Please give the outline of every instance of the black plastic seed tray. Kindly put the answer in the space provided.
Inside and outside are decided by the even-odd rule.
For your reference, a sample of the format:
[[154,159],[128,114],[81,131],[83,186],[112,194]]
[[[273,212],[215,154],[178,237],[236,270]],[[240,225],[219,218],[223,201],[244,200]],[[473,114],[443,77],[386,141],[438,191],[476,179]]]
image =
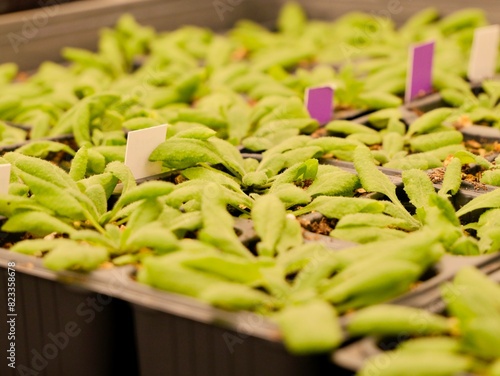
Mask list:
[[139,300],[134,306],[141,374],[154,376],[167,375],[205,376],[218,375],[298,375],[349,375],[350,373],[331,364],[327,355],[305,356],[301,357],[289,355],[279,338],[277,329],[267,320],[252,314],[222,312],[186,298],[175,301],[171,294],[152,290],[146,286],[136,286],[137,290],[142,291],[141,296],[149,301]]
[[111,291],[122,288],[118,279],[108,276],[99,294],[84,284],[95,276],[109,272],[96,272],[91,275],[81,275],[77,273],[57,273],[49,271],[42,266],[40,260],[33,257],[14,253],[0,249],[0,294],[2,301],[0,305],[0,314],[2,318],[0,326],[0,346],[5,354],[6,350],[13,349],[14,361],[15,369],[5,365],[12,362],[3,358],[1,375],[86,376],[90,374],[106,376],[113,375],[138,375],[132,313],[129,305],[123,301],[110,296]]
[[[338,350],[332,356],[332,361],[340,366],[353,371],[359,371],[370,357],[381,354],[385,351],[394,349],[403,338],[395,339],[380,339],[373,337],[365,337],[349,344]],[[441,292],[437,285],[433,289],[414,293],[391,302],[393,304],[398,304],[410,306],[427,310],[434,313],[442,314],[445,310],[446,306],[441,297]],[[483,273],[487,274],[489,278],[500,284],[500,257],[492,255],[489,256],[482,256],[483,260],[477,263],[467,264],[456,263],[455,269],[446,280],[442,281],[441,283],[452,280],[456,272],[463,266],[468,265],[472,265],[480,268]]]
[[407,116],[412,114],[417,117],[419,113],[423,113],[428,112],[435,109],[443,107],[450,107],[450,105],[446,104],[439,93],[434,93],[430,95],[422,98],[419,98],[414,101],[402,107],[407,110]]
[[[287,353],[280,340],[277,328],[269,321],[249,313],[233,313],[221,311],[189,298],[158,291],[134,282],[132,268],[116,268],[111,271],[96,272],[89,276],[76,273],[52,273],[40,266],[40,260],[2,251],[2,268],[11,260],[16,260],[16,269],[20,285],[27,286],[23,296],[30,296],[28,302],[21,301],[25,311],[17,310],[19,315],[28,318],[18,329],[25,337],[18,347],[20,354],[28,352],[27,360],[21,360],[23,355],[17,355],[19,364],[30,361],[29,350],[42,343],[40,351],[44,351],[44,336],[59,330],[61,322],[78,321],[79,305],[95,298],[97,302],[115,296],[105,308],[113,313],[96,312],[95,325],[100,325],[98,331],[81,323],[82,328],[88,329],[85,346],[101,350],[85,354],[90,357],[99,357],[104,351],[111,360],[116,352],[127,353],[127,349],[118,350],[107,342],[125,335],[129,340],[120,339],[117,346],[127,346],[129,351],[134,346],[130,342],[130,330],[135,329],[141,374],[152,375],[210,375],[229,374],[296,375],[351,374],[346,370],[329,363],[326,356],[296,357]],[[422,283],[415,291],[429,291],[447,278],[462,265],[476,265],[485,268],[492,260],[493,256],[480,257],[454,257],[441,266],[437,275]],[[252,241],[251,221],[238,219],[234,225],[243,242]],[[71,358],[70,350],[59,354],[54,367],[65,369],[67,362],[73,366],[78,363]],[[39,323],[39,317],[57,317],[58,327]],[[135,328],[131,323],[128,308],[122,301],[133,302]],[[53,302],[47,296],[61,298],[47,308],[39,299]],[[89,364],[105,368],[109,366],[97,360],[86,360]],[[42,334],[38,336],[27,335],[28,331]],[[101,346],[110,346],[112,350],[102,350]],[[88,344],[98,339],[99,345]],[[100,370],[96,369],[93,374],[99,375]],[[119,332],[109,333],[117,327]]]
[[[497,187],[486,185],[479,185],[463,181],[460,190],[449,199],[457,211],[459,209],[473,199],[481,195],[497,189]],[[309,241],[323,241],[329,248],[336,249],[341,249],[350,247],[356,245],[356,243],[333,238],[327,235],[323,235],[309,231],[306,227],[303,231],[304,240]],[[409,200],[405,192],[401,175],[401,171],[397,170],[380,167],[379,169],[387,175],[392,183],[396,185],[396,193],[405,206],[411,211],[415,209],[409,202]],[[318,223],[325,217],[321,213],[314,212],[298,217],[304,228],[311,224]],[[329,159],[323,159],[322,163],[330,164],[352,173],[356,174],[356,171],[351,163]],[[462,222],[467,223],[476,222],[484,210],[478,210],[462,216]],[[375,199],[387,199],[379,193],[369,193],[364,197]],[[436,192],[443,186],[439,183],[434,183]]]
[[[500,4],[495,0],[483,0],[479,3],[473,3],[469,0],[456,0],[452,2],[439,2],[428,0],[422,0],[417,2],[411,1],[389,2],[382,0],[335,1],[334,6],[331,2],[319,0],[298,1],[303,5],[310,16],[322,19],[329,19],[340,16],[344,13],[354,9],[378,15],[394,21],[398,26],[418,11],[428,7],[436,7],[443,15],[451,13],[455,11],[476,6],[486,10],[489,21],[493,23],[500,22]],[[287,0],[279,0],[283,4]]]
[[[266,320],[250,314],[233,314],[214,309],[191,299],[157,291],[145,286],[140,286],[132,280],[133,271],[129,268],[116,268],[109,272],[101,271],[88,276],[75,273],[52,273],[41,266],[40,260],[0,250],[1,282],[2,299],[7,303],[7,262],[16,260],[16,335],[16,364],[30,366],[37,350],[47,362],[37,358],[38,375],[134,375],[136,371],[134,345],[130,338],[133,326],[129,308],[123,301],[133,301],[140,366],[143,375],[268,375],[342,374],[346,371],[333,366],[324,356],[312,357],[293,357],[286,352],[278,337],[276,328]],[[253,0],[245,2],[229,1],[230,10],[221,15],[211,0],[189,0],[181,2],[154,0],[104,0],[83,2],[60,7],[51,15],[48,23],[16,51],[7,37],[11,33],[22,33],[26,19],[31,20],[36,14],[32,12],[0,19],[0,61],[16,61],[25,69],[36,67],[43,60],[59,60],[59,49],[68,45],[85,48],[95,48],[98,28],[112,25],[122,12],[132,12],[140,22],[151,24],[161,29],[177,27],[187,23],[220,29],[225,29],[243,16],[264,23],[275,18],[282,1]],[[335,6],[327,2],[317,1],[302,2],[312,17],[331,18],[354,8],[367,11],[381,11],[388,7],[387,2],[367,0],[336,2]],[[66,324],[74,322],[81,331],[62,349],[50,345],[49,333],[67,333]],[[429,1],[404,5],[401,13],[394,15],[395,19],[404,19],[418,8],[434,4]],[[90,323],[85,322],[90,313],[80,315],[78,309],[82,304],[96,315]],[[483,2],[492,17],[499,6],[495,0]],[[441,5],[451,11],[468,3],[461,0]],[[91,302],[110,301],[101,311],[85,305]],[[0,341],[2,348],[8,346],[6,338],[3,334]],[[8,329],[5,321],[0,328],[0,332],[7,333]],[[1,312],[5,318],[7,305],[1,304]],[[72,334],[78,331],[70,325]]]
[[[321,158],[319,163],[332,165],[354,173],[356,172],[354,165],[352,162],[343,161],[331,158]],[[378,166],[377,167],[378,169],[390,178],[391,181],[396,184],[401,182],[401,170],[394,169]]]
[[[141,373],[149,375],[250,375],[350,375],[351,371],[344,364],[328,365],[324,356],[297,357],[288,354],[280,341],[278,329],[266,319],[251,313],[240,312],[234,313],[223,311],[206,305],[193,299],[161,291],[133,282],[131,274],[129,281],[131,285],[128,291],[136,295],[130,299],[134,304],[134,308]],[[416,290],[401,298],[401,305],[411,300],[415,292],[427,293],[436,289],[438,285],[451,278],[458,269],[466,264],[483,268],[498,259],[500,255],[475,257],[445,256],[443,260],[436,268],[435,275],[422,282]],[[340,321],[345,325],[345,316]]]
[[[451,107],[445,103],[439,93],[435,93],[425,97],[417,99],[401,107],[402,117],[403,121],[407,124],[413,123],[422,114],[438,108],[447,107]],[[459,130],[464,136],[464,141],[472,140],[484,144],[492,144],[496,142],[500,142],[500,129],[485,126],[475,125],[460,128]],[[325,159],[323,162],[341,167],[354,168],[351,162],[340,161],[333,159]],[[378,169],[389,176],[400,176],[401,172],[400,170],[383,167],[379,166]],[[353,119],[357,123],[370,126],[369,118],[369,114]],[[477,84],[470,84],[473,92],[478,93],[481,91],[481,86]]]
[[[56,273],[43,267],[41,259],[0,249],[0,315],[5,318],[0,325],[0,332],[5,334],[0,337],[0,347],[5,350],[10,349],[13,341],[15,352],[15,369],[8,368],[2,363],[1,375],[37,374],[41,376],[118,375],[139,375],[134,320],[131,304],[120,298],[126,298],[128,286],[132,283],[130,279],[131,267],[116,267],[109,270],[101,270],[88,274],[69,272]],[[250,220],[236,219],[234,227],[242,243],[247,244],[252,241],[254,234]],[[8,235],[0,232],[0,241],[6,241]],[[10,318],[15,322],[11,330]],[[11,333],[15,336],[11,339],[6,333]]]
[[188,0],[182,1],[166,0],[93,0],[65,4],[55,1],[43,2],[53,4],[43,10],[39,9],[5,15],[0,18],[0,62],[17,62],[22,69],[35,69],[45,60],[61,61],[60,52],[62,48],[70,46],[95,50],[100,28],[113,26],[120,15],[124,13],[131,13],[141,23],[151,25],[160,31],[171,30],[188,24],[220,30],[229,29],[238,19],[249,18],[260,23],[265,23],[276,18],[279,7],[278,3],[255,0],[220,4],[215,3],[211,0]]
[[[130,12],[142,23],[147,23],[162,31],[179,27],[186,23],[221,30],[231,27],[238,19],[245,18],[264,24],[276,19],[280,8],[287,0],[249,0],[245,1],[217,2],[210,0],[186,0],[181,2],[170,0],[95,0],[63,4],[59,1],[41,1],[52,7],[5,15],[0,20],[0,62],[19,62],[23,69],[33,69],[46,60],[56,61],[60,59],[60,51],[63,47],[70,46],[95,49],[99,28],[112,26],[119,14]],[[472,6],[469,0],[436,3],[430,0],[423,0],[418,2],[404,1],[399,3],[382,0],[340,0],[333,3],[320,0],[299,1],[311,18],[331,20],[353,10],[363,11],[391,19],[399,25],[416,12],[430,6],[436,6],[443,15]],[[490,23],[500,22],[500,4],[495,0],[483,0],[478,6],[486,10]],[[22,38],[13,40],[11,32]]]
[[[415,114],[428,112],[434,109],[444,107],[450,107],[450,105],[445,102],[442,97],[439,93],[432,93],[432,94],[422,97],[416,99],[404,105],[403,108],[407,110],[411,113]],[[470,83],[470,87],[473,93],[477,95],[483,91],[481,83]],[[497,79],[499,77],[494,77]]]
[[[344,161],[333,158],[322,158],[321,163],[335,166],[340,167],[347,170],[356,171],[353,162]],[[401,181],[401,170],[394,169],[380,166],[377,166],[377,168],[390,178],[393,182],[397,183]],[[365,115],[352,119],[351,120],[357,123],[365,125],[369,125],[369,114],[365,114]],[[400,107],[400,109],[403,113],[404,118],[408,119],[412,117],[417,118],[417,116],[410,111],[404,107]]]
[[[430,276],[416,289],[419,291],[426,291],[437,286],[456,272],[457,268],[466,265],[482,266],[489,263],[493,260],[500,259],[500,252],[493,255],[479,256],[461,256],[447,255],[439,262],[434,270],[430,271]],[[457,210],[475,198],[489,191],[492,191],[496,187],[487,187],[483,190],[477,190],[471,183],[463,182],[460,190],[453,196],[450,199],[453,206]],[[309,240],[324,242],[330,248],[337,249],[349,248],[358,244],[334,238],[327,235],[322,235],[304,229],[304,237]],[[394,176],[391,178],[396,185],[396,192],[403,205],[412,213],[415,209],[411,204],[404,190],[401,178]],[[299,219],[303,225],[313,222],[320,222],[324,217],[321,213],[313,212],[299,217]],[[461,217],[461,221],[465,224],[477,221],[484,210],[477,210]],[[385,196],[378,193],[368,193],[365,198],[387,200]],[[435,189],[439,191],[440,185],[435,184]]]
[[[44,138],[37,140],[38,141],[51,141],[69,144],[75,141],[73,135],[61,135],[59,136]],[[17,149],[21,147],[29,144],[33,141],[29,140],[28,140],[23,142],[7,145],[0,146],[0,154],[4,154],[11,151],[15,151]]]
[[[417,114],[412,110],[409,109],[424,107],[428,111],[436,108],[445,106],[444,102],[442,102],[439,94],[432,94],[428,96],[409,103],[406,107],[404,106],[400,107],[405,120],[411,122],[418,118]],[[350,110],[348,111],[341,111],[335,114],[333,120],[349,120],[365,125],[369,123],[369,115],[376,110]],[[335,159],[325,158],[324,163],[330,164],[342,167],[353,169],[353,164],[354,163]],[[242,155],[246,158],[262,159],[262,152],[255,152],[240,146],[239,148]],[[381,167],[377,167],[382,171],[388,175],[400,175],[401,171],[389,168]],[[438,105],[440,100],[443,105]]]
[[[221,30],[229,28],[240,19],[247,18],[262,24],[267,24],[275,20],[280,8],[286,2],[282,0],[265,1],[259,0],[240,1],[228,4],[215,2],[208,0],[190,0],[181,2],[154,0],[104,0],[102,1],[88,1],[62,5],[58,2],[47,2],[48,8],[29,11],[19,15],[11,14],[0,18],[0,48],[3,52],[0,58],[0,62],[16,62],[24,69],[34,69],[45,60],[60,61],[60,50],[67,46],[96,49],[99,28],[112,26],[118,17],[125,12],[131,13],[142,23],[156,27],[160,31],[181,26],[186,23]],[[388,17],[399,24],[418,10],[435,4],[430,1],[422,1],[417,4],[386,4],[382,1],[365,0],[349,1],[337,1],[334,6],[316,1],[300,1],[311,18],[333,19],[353,9],[366,11]],[[480,5],[486,10],[492,22],[500,18],[499,5],[491,0]],[[354,119],[368,112],[362,110],[339,111],[336,118],[341,119]],[[441,14],[446,14],[461,8],[463,2],[455,2],[451,4],[439,4]],[[35,33],[26,37],[23,33],[30,21],[35,23]],[[36,27],[36,23],[41,16],[48,19],[42,27]],[[13,39],[12,35],[17,35],[21,38]],[[92,18],[92,23],[85,22]]]
[[496,254],[477,256],[446,256],[444,261],[446,268],[446,274],[436,283],[429,286],[425,289],[417,289],[413,292],[407,295],[394,300],[397,304],[409,305],[415,307],[424,308],[432,312],[441,312],[446,308],[441,298],[441,293],[438,287],[444,282],[452,280],[453,276],[464,266],[472,266],[476,267],[486,274],[500,273],[500,254]]
[[[463,180],[461,184],[461,191],[459,191],[455,197],[455,200],[458,200],[457,205],[462,201],[461,207],[469,200],[469,196],[472,198],[478,195],[489,192],[498,188],[499,187],[480,183],[476,184]],[[341,161],[330,158],[323,158],[319,161],[323,164],[327,164],[335,166],[351,172],[356,173],[354,165],[352,162]],[[377,166],[377,168],[387,176],[393,183],[397,185],[402,183],[402,171],[400,170]],[[470,173],[475,173],[480,168],[476,165],[470,165],[469,168]],[[442,187],[441,181],[434,182],[433,184],[437,191]],[[440,168],[426,170],[430,176]],[[495,158],[498,154],[494,154]]]
[[[95,272],[90,275],[71,272],[54,273],[41,266],[41,260],[0,249],[1,284],[2,298],[6,299],[8,262],[16,261],[16,365],[18,370],[21,365],[38,366],[38,358],[32,358],[39,353],[51,356],[53,332],[57,335],[76,325],[75,333],[65,347],[42,370],[34,369],[40,375],[52,376],[83,375],[190,375],[249,375],[350,375],[351,373],[332,364],[327,354],[301,357],[289,355],[281,341],[277,327],[269,320],[255,314],[242,312],[236,313],[219,310],[191,298],[156,290],[133,280],[134,272],[132,267],[121,267]],[[1,324],[2,333],[7,333],[9,329],[6,321]],[[6,337],[1,337],[0,346],[7,346]],[[6,317],[6,305],[0,312]],[[136,372],[136,354],[140,371]],[[13,371],[5,374],[14,376],[17,372]],[[131,307],[134,315],[130,316]]]
[[[418,302],[422,299],[426,300],[430,298],[428,292],[434,289],[445,281],[450,279],[461,267],[469,265],[475,266],[479,268],[486,268],[492,263],[498,266],[492,266],[500,268],[500,253],[490,255],[472,256],[466,256],[446,255],[433,267],[425,273],[417,287],[412,291],[395,300],[403,304],[420,305]],[[358,245],[358,244],[333,238],[329,236],[316,234],[308,231],[304,236],[311,240],[324,242],[330,249],[337,250],[348,248]],[[314,213],[315,218],[322,218],[322,214]],[[313,218],[312,214],[309,218]]]
[[[406,122],[410,123],[417,119],[419,114],[425,113],[438,108],[447,107],[451,107],[442,98],[440,94],[436,93],[427,97],[422,98],[408,104],[403,107],[404,119]],[[500,129],[482,125],[472,125],[457,129],[463,134],[465,141],[469,140],[473,140],[483,144],[490,144],[496,142],[500,142]],[[479,84],[471,84],[472,91],[477,94],[483,91]]]

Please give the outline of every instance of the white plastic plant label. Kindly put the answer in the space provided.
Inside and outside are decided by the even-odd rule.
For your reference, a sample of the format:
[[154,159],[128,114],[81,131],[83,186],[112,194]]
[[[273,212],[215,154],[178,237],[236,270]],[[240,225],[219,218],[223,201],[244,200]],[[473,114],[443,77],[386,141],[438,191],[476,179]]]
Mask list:
[[149,161],[149,157],[158,146],[166,140],[167,125],[165,124],[153,127],[130,132],[128,133],[125,157],[125,165],[129,167],[134,175],[135,179],[139,179],[148,177],[159,174],[161,173],[162,163]]
[[468,77],[471,82],[479,82],[485,79],[493,77],[495,72],[498,52],[498,47],[500,39],[500,25],[491,25],[476,29],[474,35],[468,69]]
[[11,164],[1,164],[0,167],[0,193],[5,194],[7,194],[9,190],[10,179],[11,171]]

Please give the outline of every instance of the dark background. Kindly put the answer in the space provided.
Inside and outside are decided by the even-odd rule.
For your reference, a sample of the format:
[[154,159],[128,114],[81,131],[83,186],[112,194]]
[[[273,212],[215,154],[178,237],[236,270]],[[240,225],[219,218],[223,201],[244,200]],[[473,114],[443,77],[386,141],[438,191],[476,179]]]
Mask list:
[[[0,3],[0,14],[2,14],[26,10],[37,8],[44,4],[51,3],[47,0],[2,0]],[[77,1],[75,0],[56,0],[60,4],[72,1]]]
[[[215,30],[228,30],[238,19],[247,18],[272,27],[281,6],[288,0],[83,0],[62,4],[69,0],[0,0],[0,9],[8,10],[36,6],[31,10],[0,15],[0,62],[16,62],[22,69],[29,70],[34,69],[45,60],[60,61],[60,51],[65,45],[95,50],[99,28],[113,26],[120,15],[127,12],[133,14],[139,22],[155,27],[159,31],[174,29],[183,25],[190,24],[211,28]],[[325,19],[333,19],[349,11],[358,10],[389,17],[399,25],[417,11],[430,6],[436,7],[443,15],[458,10],[471,7],[478,7],[484,9],[491,23],[500,23],[500,0],[482,0],[478,1],[464,0],[443,1],[429,0],[297,0],[304,6],[310,18]],[[33,27],[32,23],[37,20],[46,24]],[[46,8],[40,8],[39,1],[43,4],[56,4]],[[13,39],[17,40],[18,48],[13,48]]]

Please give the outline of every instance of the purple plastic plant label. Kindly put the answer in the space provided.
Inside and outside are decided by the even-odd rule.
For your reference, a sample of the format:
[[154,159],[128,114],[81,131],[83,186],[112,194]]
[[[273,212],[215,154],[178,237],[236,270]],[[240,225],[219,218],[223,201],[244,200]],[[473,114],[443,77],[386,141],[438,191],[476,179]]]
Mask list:
[[5,194],[7,194],[9,189],[10,182],[11,168],[11,164],[3,164],[1,165],[0,166],[0,193]]
[[149,162],[149,157],[158,146],[166,140],[167,125],[160,125],[154,127],[133,131],[128,133],[125,157],[125,165],[129,167],[135,179],[140,179],[160,174],[162,169],[162,162]]
[[498,51],[498,47],[500,39],[500,25],[492,25],[475,29],[468,69],[468,77],[471,82],[479,82],[485,79],[493,77],[495,73]]
[[420,44],[410,47],[409,59],[405,97],[405,102],[409,102],[417,97],[430,93],[433,87],[432,84],[433,57],[434,57],[435,41]]
[[332,120],[334,107],[333,102],[334,89],[330,86],[323,86],[321,87],[314,87],[306,89],[305,98],[305,104],[311,118],[315,119],[319,122],[320,126],[327,123]]

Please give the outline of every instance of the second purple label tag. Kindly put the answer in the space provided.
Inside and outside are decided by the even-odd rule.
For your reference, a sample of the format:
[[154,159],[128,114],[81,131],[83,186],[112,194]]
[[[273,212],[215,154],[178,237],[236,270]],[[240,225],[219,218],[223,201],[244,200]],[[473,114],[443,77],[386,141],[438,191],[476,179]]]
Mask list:
[[311,117],[312,118],[317,120],[321,126],[327,123],[332,120],[334,107],[333,102],[334,91],[333,87],[329,86],[323,86],[321,87],[313,87],[306,89],[305,96],[305,105]]
[[418,97],[432,92],[433,87],[432,82],[432,75],[434,55],[435,46],[435,42],[433,41],[412,46],[410,49],[405,96],[405,102],[408,102]]

